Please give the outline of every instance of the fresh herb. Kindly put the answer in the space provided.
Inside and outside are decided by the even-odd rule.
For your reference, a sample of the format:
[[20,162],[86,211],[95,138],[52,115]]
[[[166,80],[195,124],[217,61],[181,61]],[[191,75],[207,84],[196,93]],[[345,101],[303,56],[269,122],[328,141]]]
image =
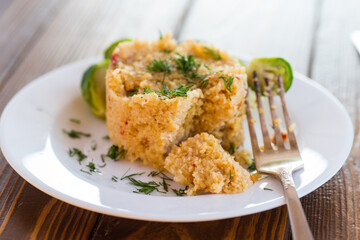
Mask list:
[[107,134],[106,136],[102,137],[102,139],[106,140],[110,140],[110,138]]
[[230,174],[229,178],[231,181],[232,175],[232,173],[230,169]]
[[171,66],[167,60],[163,61],[164,60],[154,60],[149,64],[151,65],[147,65],[147,69],[150,71],[157,72],[163,72],[163,82],[164,82],[166,74],[169,73],[171,73]]
[[171,50],[163,49],[161,50],[160,51],[168,54],[172,52]]
[[71,138],[81,138],[81,136],[87,137],[91,137],[91,134],[78,131],[74,130],[68,131],[64,129],[63,128],[63,132],[69,136]]
[[129,91],[128,91],[126,96],[129,97],[133,96],[137,94],[139,90],[136,86],[135,88]]
[[210,80],[206,78],[206,75],[205,78],[201,79],[199,83],[199,87],[202,89],[205,89],[208,85],[209,81]]
[[85,165],[88,167],[90,172],[92,173],[93,172],[101,173],[96,167],[94,163],[93,162],[89,162],[88,165]]
[[185,56],[178,53],[175,54],[178,56],[175,60],[177,64],[177,68],[179,69],[180,73],[188,73],[196,69],[198,66],[199,65],[195,59],[196,58],[192,55]]
[[145,172],[140,173],[136,173],[128,175],[125,174],[130,170],[129,168],[121,178],[120,180],[123,180],[127,178],[139,175],[139,176],[144,174]]
[[210,48],[206,47],[204,47],[204,50],[205,54],[209,55],[209,56],[215,60],[221,60],[222,58],[220,54],[214,50]]
[[151,171],[147,176],[155,177],[159,175],[161,175],[162,180],[163,179],[172,181],[173,180],[162,172],[164,171]]
[[180,84],[179,85],[177,89],[171,90],[168,88],[167,83],[163,86],[163,87],[158,90],[160,91],[154,91],[147,88],[144,89],[144,94],[152,93],[153,92],[157,94],[158,96],[162,96],[166,97],[171,98],[179,96],[183,97],[187,97],[187,92],[191,89],[192,85],[186,86],[184,86]]
[[210,71],[210,69],[208,65],[207,64],[203,64],[203,65],[206,69]]
[[69,121],[73,122],[74,123],[79,124],[82,122],[79,120],[74,118],[70,118]]
[[118,181],[119,178],[115,176],[112,176],[111,180],[115,182],[119,182]]
[[166,182],[165,178],[162,178],[162,184],[160,184],[164,187],[163,188],[167,193],[168,191],[168,186],[171,186],[167,183]]
[[249,164],[248,170],[251,172],[256,170],[256,166],[254,161],[254,159],[250,165]]
[[176,190],[177,189],[172,189],[173,192],[178,196],[184,196],[186,194],[186,190],[188,190],[188,186],[187,185],[184,189],[180,189]]
[[106,155],[105,154],[101,154],[101,159],[104,164],[105,160],[106,159],[104,159]]
[[161,31],[159,29],[159,39],[162,40],[163,39],[163,35]]
[[91,144],[91,148],[94,152],[97,148],[97,144],[96,143],[92,145]]
[[231,86],[233,82],[234,78],[230,76],[227,78],[223,76],[218,77],[222,79],[223,79],[224,83],[225,86],[227,90],[231,93]]
[[90,175],[93,175],[91,173],[82,169],[80,169],[80,171],[86,173]]
[[115,145],[112,145],[109,149],[106,156],[107,156],[115,161],[117,161],[121,159],[124,159],[126,155],[127,151],[127,150],[124,149],[122,145],[119,149],[119,147]]
[[102,165],[97,165],[101,168],[103,168],[108,164],[105,163]]
[[232,141],[230,144],[229,151],[229,152],[232,156],[235,152],[235,145]]
[[269,188],[263,188],[264,190],[273,191],[273,189]]
[[[140,188],[136,188],[136,191],[132,191],[135,193],[143,193],[148,195],[149,194],[156,190],[157,192],[166,193],[166,192],[158,190],[161,185],[153,181],[147,182],[142,182],[144,181],[134,179],[131,175],[124,177],[127,178],[130,182],[130,184]],[[122,177],[121,181],[123,179]]]
[[78,159],[79,164],[81,164],[81,161],[87,158],[87,154],[86,156],[83,152],[82,154],[82,151],[76,148],[72,148],[74,149],[69,149],[69,152],[68,153],[70,157],[78,156],[77,157],[77,161]]

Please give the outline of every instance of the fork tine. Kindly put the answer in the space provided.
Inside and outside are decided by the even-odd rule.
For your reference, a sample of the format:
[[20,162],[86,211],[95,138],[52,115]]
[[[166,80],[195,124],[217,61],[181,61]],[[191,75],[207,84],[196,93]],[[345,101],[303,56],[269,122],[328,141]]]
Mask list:
[[269,78],[265,78],[266,87],[267,89],[269,102],[271,114],[273,125],[275,135],[276,145],[278,149],[283,148],[284,148],[284,143],[280,128],[279,126],[280,120],[277,115],[274,100],[273,94],[272,87],[269,82]]
[[293,130],[290,126],[291,126],[291,122],[288,110],[287,109],[286,103],[285,100],[285,93],[284,89],[283,82],[281,75],[279,75],[277,79],[277,81],[279,89],[280,97],[282,105],[284,117],[288,135],[288,137],[291,149],[292,148],[298,148],[295,136]]
[[257,100],[259,117],[260,117],[260,123],[263,137],[264,147],[264,151],[269,150],[273,150],[270,139],[268,129],[267,129],[265,117],[264,110],[261,97],[260,86],[258,79],[258,77],[256,71],[253,72],[254,86]]
[[246,107],[246,113],[249,130],[250,137],[251,141],[251,144],[254,156],[257,155],[255,154],[260,152],[260,151],[259,147],[255,130],[254,126],[255,120],[254,118],[253,120],[252,113],[249,98],[249,88],[245,89],[247,90],[245,101]]

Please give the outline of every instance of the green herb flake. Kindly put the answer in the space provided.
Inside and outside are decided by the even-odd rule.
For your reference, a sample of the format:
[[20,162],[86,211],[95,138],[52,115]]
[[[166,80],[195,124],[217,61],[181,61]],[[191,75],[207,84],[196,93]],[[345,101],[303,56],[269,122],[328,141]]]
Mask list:
[[232,156],[235,152],[235,145],[232,141],[230,144],[229,151],[229,152]]
[[118,182],[119,178],[115,176],[112,176],[111,180],[115,182]]
[[127,150],[124,149],[122,145],[119,149],[119,147],[115,145],[112,145],[109,149],[106,156],[114,160],[115,161],[117,161],[121,159],[124,159],[126,155],[127,151]]
[[80,124],[82,122],[79,120],[74,118],[70,118],[69,121],[77,124]]
[[168,54],[172,52],[171,50],[163,49],[161,50],[160,51]]
[[91,148],[94,152],[97,148],[97,144],[96,143],[92,145],[91,144]]
[[206,54],[215,60],[221,60],[222,58],[220,54],[216,51],[208,47],[204,47],[204,50],[205,54]]
[[67,134],[70,138],[81,138],[82,136],[85,137],[91,137],[91,134],[87,133],[86,133],[79,131],[74,130],[68,131],[65,129],[63,129],[63,133]]
[[135,88],[129,91],[128,91],[126,96],[129,97],[133,96],[137,94],[139,90],[136,86]]
[[195,70],[199,65],[195,59],[196,58],[192,55],[185,56],[178,53],[175,54],[178,56],[175,60],[177,64],[177,68],[179,69],[180,73],[188,73]]
[[255,161],[253,160],[251,164],[249,165],[248,170],[251,172],[255,171],[256,169]]
[[93,175],[91,173],[82,169],[80,169],[80,171],[86,173],[90,175]]
[[89,162],[88,165],[85,166],[88,167],[90,172],[92,173],[95,172],[100,173],[102,172],[98,170],[93,162]]
[[163,72],[163,82],[164,82],[166,74],[169,73],[171,73],[171,66],[168,60],[162,61],[164,60],[153,60],[148,66],[147,64],[147,68],[149,71],[158,72]]
[[69,156],[72,157],[77,156],[77,159],[79,163],[80,164],[82,163],[80,162],[87,158],[87,154],[86,156],[83,152],[82,154],[82,151],[76,148],[72,148],[72,149],[70,148],[68,152]]
[[264,190],[273,191],[273,189],[269,188],[263,188]]
[[209,82],[209,79],[203,78],[205,79],[201,79],[199,83],[199,87],[202,89],[204,89],[208,86]]
[[230,174],[229,178],[231,181],[232,177],[232,173],[230,169]]
[[107,134],[106,136],[102,137],[102,139],[106,140],[110,140],[110,138]]
[[129,168],[121,178],[120,180],[123,180],[130,177],[136,176],[140,176],[144,174],[145,172],[130,174],[131,175],[126,175],[126,173],[130,170]]
[[175,189],[172,189],[173,192],[178,196],[184,196],[186,193],[187,188],[188,190],[188,186],[187,186],[183,189],[177,189],[179,190]]
[[103,168],[108,164],[104,163],[103,165],[98,165],[98,167]]
[[227,90],[231,93],[231,86],[233,82],[234,78],[231,76],[230,76],[227,78],[223,76],[218,77],[221,79],[223,79],[224,83],[225,86]]

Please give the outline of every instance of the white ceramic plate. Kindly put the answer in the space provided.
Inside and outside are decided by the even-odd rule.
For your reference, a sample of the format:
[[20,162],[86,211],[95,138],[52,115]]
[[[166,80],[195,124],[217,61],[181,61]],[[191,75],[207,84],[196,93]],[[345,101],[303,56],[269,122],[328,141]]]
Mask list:
[[[158,193],[147,195],[133,193],[134,187],[126,181],[115,182],[111,180],[112,176],[120,177],[130,168],[128,173],[149,172],[154,169],[144,166],[139,163],[132,164],[126,161],[114,162],[108,159],[105,167],[100,169],[102,174],[95,173],[90,175],[80,171],[80,169],[88,170],[85,166],[88,159],[93,159],[95,164],[101,164],[100,153],[106,153],[111,144],[109,140],[102,139],[107,133],[105,122],[93,117],[81,96],[79,85],[82,74],[90,64],[97,62],[100,58],[94,58],[71,64],[53,71],[30,83],[15,95],[3,112],[0,124],[0,142],[3,153],[11,166],[27,181],[47,194],[74,205],[94,211],[115,216],[144,220],[185,222],[211,220],[227,218],[255,213],[274,208],[284,204],[281,185],[275,179],[269,178],[258,182],[244,193],[231,195],[216,194],[178,197],[171,193],[166,194]],[[301,75],[296,74],[291,90],[286,95],[288,106],[293,120],[297,125],[296,134],[306,167],[294,174],[294,179],[300,198],[327,182],[341,167],[349,154],[353,139],[353,127],[347,112],[337,99],[321,86]],[[77,147],[89,156],[80,166],[76,159],[68,157],[69,147]],[[91,138],[72,139],[63,134],[62,129],[73,129],[91,133]],[[81,119],[81,124],[70,122],[70,118]],[[91,145],[97,143],[97,151],[91,151]],[[179,188],[183,186],[173,182],[171,188]],[[244,146],[250,149],[248,138]],[[141,176],[140,179],[151,179],[151,177]],[[273,191],[263,190],[264,187],[273,189]]]

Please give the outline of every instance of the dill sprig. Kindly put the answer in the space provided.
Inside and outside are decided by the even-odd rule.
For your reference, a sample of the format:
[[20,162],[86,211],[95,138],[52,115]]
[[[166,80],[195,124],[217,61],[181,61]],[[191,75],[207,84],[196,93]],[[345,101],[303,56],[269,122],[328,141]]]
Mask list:
[[63,133],[67,134],[70,138],[81,138],[82,136],[85,137],[91,137],[91,134],[82,132],[80,131],[72,130],[68,131],[65,129],[63,129]]
[[175,54],[178,56],[175,60],[177,64],[177,68],[179,69],[180,73],[188,73],[192,71],[196,70],[199,65],[195,59],[196,58],[192,55],[185,56],[178,53]]
[[256,170],[256,165],[254,159],[250,165],[249,164],[248,170],[251,172]]
[[229,151],[229,152],[232,156],[235,152],[235,145],[232,141],[230,144]]
[[221,60],[222,58],[220,54],[216,51],[208,47],[204,47],[204,50],[205,54],[206,54],[215,60]]
[[97,144],[96,143],[92,145],[91,144],[91,148],[94,152],[97,148]]
[[187,188],[188,190],[188,186],[187,186],[183,189],[177,189],[179,190],[175,189],[172,189],[173,192],[178,196],[184,196],[186,193]]
[[106,136],[103,136],[102,139],[106,140],[110,140],[110,138],[107,134]]
[[208,86],[209,82],[209,78],[208,80],[207,77],[209,75],[205,75],[200,79],[199,83],[199,87],[202,89],[204,89]]
[[164,60],[153,60],[148,66],[147,64],[147,68],[149,71],[158,72],[163,72],[163,79],[162,81],[164,82],[166,74],[169,73],[171,73],[171,66],[168,60],[162,61]]
[[129,97],[133,96],[137,94],[139,90],[136,86],[135,88],[129,91],[128,91],[126,96]]
[[234,78],[231,76],[227,77],[223,76],[218,77],[221,79],[223,79],[224,83],[225,86],[227,90],[231,93],[231,86],[233,82]]
[[79,124],[82,122],[79,120],[74,118],[70,118],[69,121],[73,122],[74,123]]
[[93,162],[89,162],[88,165],[85,166],[89,168],[89,172],[91,173],[95,172],[100,173],[102,172],[98,170]]
[[87,158],[87,155],[86,155],[80,150],[76,148],[72,148],[72,149],[70,148],[68,152],[69,156],[72,157],[77,156],[77,159],[79,163],[80,164],[82,163],[80,162]]
[[269,188],[265,188],[267,187],[263,188],[264,190],[273,191],[273,189]]
[[119,147],[115,145],[112,145],[109,149],[106,156],[114,160],[115,161],[117,161],[121,159],[124,159],[126,155],[127,151],[127,150],[124,149],[122,145],[119,149]]
[[163,179],[172,181],[174,179],[172,179],[165,174],[164,175],[163,171],[151,171],[147,176],[155,177],[161,175],[159,176]]
[[118,182],[119,178],[115,176],[112,176],[111,180],[115,182]]
[[123,180],[130,177],[143,175],[145,172],[137,173],[132,174],[128,175],[125,176],[125,174],[131,169],[129,169],[125,172],[124,176],[121,177],[120,180]]
[[157,91],[154,91],[147,88],[144,89],[144,94],[153,93],[153,92],[157,94],[157,95],[161,97],[162,96],[170,98],[181,96],[179,97],[187,97],[187,92],[191,89],[192,85],[186,86],[179,84],[177,89],[171,90],[168,87],[166,82],[165,85]]

